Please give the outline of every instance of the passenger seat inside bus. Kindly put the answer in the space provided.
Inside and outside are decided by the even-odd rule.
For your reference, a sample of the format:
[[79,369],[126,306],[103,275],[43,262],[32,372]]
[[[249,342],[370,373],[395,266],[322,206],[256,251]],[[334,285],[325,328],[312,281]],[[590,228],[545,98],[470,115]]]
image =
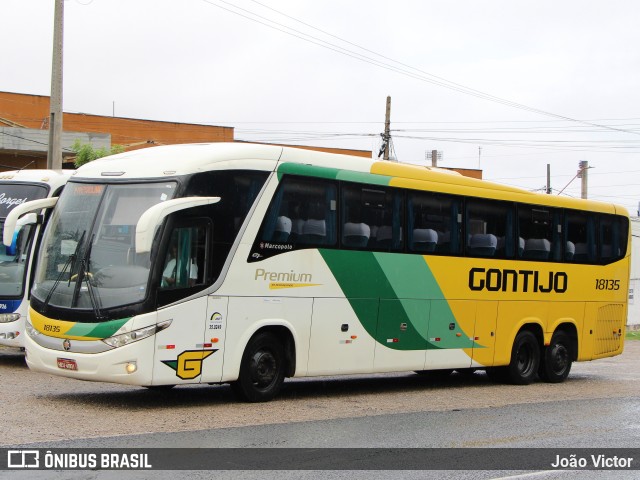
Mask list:
[[303,233],[304,228],[305,220],[301,218],[296,218],[292,220],[292,227],[290,235],[288,240],[292,243],[296,243],[301,237]]
[[468,253],[473,256],[479,256],[490,257],[495,255],[497,244],[497,237],[492,234],[473,234],[469,240]]
[[565,260],[568,261],[572,261],[574,257],[576,248],[574,243],[570,241],[566,241],[565,256]]
[[397,229],[398,238],[394,241],[393,234],[393,227],[390,225],[383,225],[378,227],[374,238],[373,234],[370,242],[370,246],[380,249],[390,250],[391,248],[396,249],[400,247],[403,239],[402,229],[399,225]]
[[413,230],[412,245],[412,250],[420,252],[435,252],[438,241],[438,235],[436,231],[432,229],[423,229],[419,228]]
[[526,259],[531,259],[544,260],[549,258],[551,247],[550,241],[544,238],[531,238],[525,240],[524,253],[523,257]]
[[354,248],[363,248],[367,246],[370,237],[371,229],[366,223],[357,223],[347,222],[343,228],[343,233],[342,242],[344,246]]
[[324,219],[317,219],[309,218],[304,224],[300,241],[301,243],[310,244],[322,244],[326,243],[326,223]]
[[277,218],[272,240],[272,241],[277,242],[287,242],[291,233],[292,227],[292,222],[287,216],[281,216]]

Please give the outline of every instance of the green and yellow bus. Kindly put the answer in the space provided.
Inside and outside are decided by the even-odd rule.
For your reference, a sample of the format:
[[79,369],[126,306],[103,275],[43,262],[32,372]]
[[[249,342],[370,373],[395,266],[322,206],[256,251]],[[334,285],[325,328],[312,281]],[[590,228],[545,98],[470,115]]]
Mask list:
[[155,387],[197,383],[229,383],[245,401],[267,401],[279,393],[285,377],[407,371],[445,373],[484,368],[490,375],[521,385],[539,379],[559,383],[568,376],[572,363],[612,356],[622,353],[630,262],[628,212],[615,205],[533,193],[432,168],[275,146],[219,143],[148,148],[100,159],[81,167],[68,183],[52,213],[44,235],[32,296],[26,343],[27,363],[32,369],[82,379]]

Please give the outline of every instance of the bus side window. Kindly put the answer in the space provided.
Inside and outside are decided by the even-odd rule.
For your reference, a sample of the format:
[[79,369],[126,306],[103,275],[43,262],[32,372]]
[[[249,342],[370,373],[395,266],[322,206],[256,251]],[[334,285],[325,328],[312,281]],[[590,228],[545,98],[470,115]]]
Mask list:
[[565,255],[565,261],[577,263],[594,263],[596,258],[596,244],[594,220],[593,216],[586,212],[571,211],[567,210],[565,213],[565,236],[566,240]]
[[407,208],[408,212],[407,230],[409,251],[419,253],[423,252],[456,255],[460,253],[460,236],[461,202],[459,198],[452,196],[422,192],[411,192],[408,196]]
[[341,244],[343,248],[391,251],[398,251],[402,249],[402,196],[397,190],[371,185],[355,184],[344,182],[341,189],[341,210],[340,214]]
[[337,190],[334,183],[320,180],[310,180],[292,176],[285,176],[282,181],[277,192],[272,200],[263,222],[259,236],[261,242],[270,242],[285,243],[303,247],[318,246],[332,246],[336,244],[337,234],[336,224],[337,216]]
[[513,231],[513,207],[510,203],[487,200],[471,199],[466,202],[466,252],[468,256],[507,258],[514,258],[515,242]]
[[522,204],[518,206],[518,214],[519,254],[522,258],[532,260],[549,260],[553,259],[552,250],[552,243],[554,240],[554,216],[551,209],[543,206],[526,205]]
[[628,222],[624,217],[620,217],[613,215],[601,214],[599,220],[599,259],[601,264],[606,264],[624,257],[626,253],[626,244],[628,236]]
[[173,230],[162,269],[161,289],[175,289],[188,288],[205,284],[207,279],[206,257],[207,245],[207,225],[203,223],[198,225],[179,227]]

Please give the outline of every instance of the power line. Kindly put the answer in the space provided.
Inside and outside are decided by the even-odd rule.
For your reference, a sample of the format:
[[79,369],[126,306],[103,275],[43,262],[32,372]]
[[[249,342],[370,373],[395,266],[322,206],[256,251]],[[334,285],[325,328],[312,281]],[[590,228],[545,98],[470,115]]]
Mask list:
[[[410,77],[424,82],[436,85],[479,98],[530,112],[563,120],[584,124],[603,129],[636,135],[640,135],[640,132],[618,128],[568,117],[518,103],[456,83],[377,53],[319,29],[269,7],[267,8],[316,30],[329,35],[341,41],[354,46],[403,67],[401,68],[353,51],[267,18],[251,11],[232,4],[224,0],[219,1],[240,11],[232,10],[210,0],[201,0],[208,4],[289,35],[366,63]],[[244,12],[256,18],[251,17],[239,12]],[[413,71],[407,71],[405,67]]]
[[[640,170],[624,170],[626,171],[600,172],[590,172],[590,176],[601,175],[623,174],[634,173],[640,173]],[[528,179],[532,179],[539,178],[539,174],[538,176],[522,177],[502,177],[494,178],[491,180],[507,180]],[[573,175],[556,175],[555,178],[564,177],[568,177]]]
[[539,141],[531,140],[527,141],[521,140],[508,140],[472,138],[471,139],[422,136],[395,135],[396,138],[402,138],[416,140],[424,140],[454,143],[481,145],[489,145],[501,147],[530,148],[558,151],[571,151],[580,152],[630,154],[637,154],[640,148],[640,144],[636,146],[623,145],[623,146],[608,145],[605,147],[616,150],[598,149],[596,145],[588,145],[568,144],[564,145],[560,143],[552,141]]

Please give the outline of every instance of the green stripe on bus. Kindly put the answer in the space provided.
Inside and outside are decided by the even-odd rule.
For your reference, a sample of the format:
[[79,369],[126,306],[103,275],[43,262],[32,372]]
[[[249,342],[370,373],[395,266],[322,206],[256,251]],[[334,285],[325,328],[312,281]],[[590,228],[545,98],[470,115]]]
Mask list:
[[101,339],[110,337],[122,327],[131,317],[115,320],[99,323],[76,323],[66,334],[71,336],[99,338]]
[[[471,348],[474,344],[460,328],[433,275],[423,257],[418,255],[402,255],[374,252],[359,252],[321,249],[320,252],[365,329],[378,342],[392,349],[405,350],[460,348]],[[430,341],[430,337],[439,337],[438,341]],[[463,334],[460,338],[456,337],[457,332]],[[378,306],[377,313],[372,306]],[[397,342],[388,341],[396,338]],[[453,324],[453,331],[449,326]]]
[[392,178],[387,176],[371,174],[369,173],[357,172],[342,170],[338,171],[337,179],[339,180],[376,185],[384,186],[388,186]]
[[329,179],[334,179],[359,183],[364,183],[376,185],[388,186],[392,177],[362,172],[357,172],[332,168],[321,167],[292,163],[281,163],[278,168],[278,179],[281,180],[284,174],[290,174]]

